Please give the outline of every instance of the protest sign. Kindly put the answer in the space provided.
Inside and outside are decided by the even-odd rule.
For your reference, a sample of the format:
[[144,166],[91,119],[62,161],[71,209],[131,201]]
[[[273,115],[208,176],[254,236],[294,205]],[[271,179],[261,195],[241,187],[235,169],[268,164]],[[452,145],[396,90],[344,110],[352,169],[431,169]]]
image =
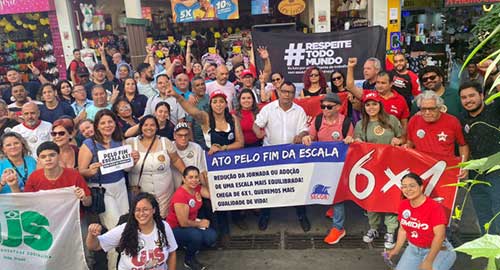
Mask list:
[[[252,31],[252,37],[254,48],[262,46],[267,47],[273,68],[273,72],[280,72],[286,79],[295,83],[302,83],[304,71],[311,66],[316,66],[326,73],[330,73],[335,70],[339,70],[346,74],[347,70],[348,57],[357,57],[359,63],[356,67],[355,72],[355,79],[362,79],[363,62],[370,57],[377,57],[384,65],[385,61],[386,45],[385,30],[379,26],[375,26],[344,31],[306,34],[299,32],[290,31],[284,32],[263,32],[256,30]],[[262,63],[258,62],[258,69],[262,69]]]
[[88,269],[85,262],[80,225],[79,202],[74,193],[74,187],[30,193],[14,193],[0,195],[0,269],[42,269],[61,270],[72,269],[79,270]]
[[124,145],[124,146],[103,150],[98,151],[98,160],[102,165],[100,168],[102,174],[106,174],[135,166],[133,160],[131,156],[132,148],[130,145]]
[[200,21],[224,20],[239,19],[239,9],[238,0],[215,0],[209,1],[187,0],[171,0],[172,14],[174,22],[178,23]]
[[221,211],[240,209],[247,209],[311,204],[331,204],[341,172],[344,158],[347,151],[347,145],[339,142],[316,142],[309,147],[302,145],[281,145],[242,149],[228,152],[219,152],[213,155],[207,155],[207,164],[212,206],[214,210]]
[[409,172],[413,172],[421,176],[424,181],[425,195],[442,203],[449,218],[455,202],[456,188],[452,187],[444,187],[444,185],[458,182],[458,169],[446,169],[457,164],[459,160],[451,158],[447,160],[438,160],[428,155],[409,149],[387,145],[364,143],[355,143],[350,145],[344,165],[344,168],[335,198],[335,202],[346,200],[351,200],[368,211],[397,213],[402,194],[400,188],[402,177]]

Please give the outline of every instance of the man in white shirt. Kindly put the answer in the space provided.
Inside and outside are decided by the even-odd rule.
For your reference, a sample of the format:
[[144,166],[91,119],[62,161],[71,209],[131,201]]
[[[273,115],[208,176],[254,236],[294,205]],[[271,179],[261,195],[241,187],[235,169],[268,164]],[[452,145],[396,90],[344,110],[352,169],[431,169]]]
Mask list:
[[51,140],[50,133],[52,128],[52,124],[48,122],[43,121],[39,119],[40,113],[38,105],[32,102],[28,102],[22,106],[22,115],[24,119],[24,122],[12,128],[12,131],[20,134],[24,138],[25,138],[31,151],[32,156],[36,159],[36,151],[39,145],[43,142]]
[[233,99],[235,95],[235,87],[232,83],[228,81],[229,75],[229,71],[225,65],[219,65],[216,70],[216,80],[208,83],[206,85],[207,94],[211,95],[210,94],[217,90],[221,91],[226,95],[228,107],[230,111],[233,110]]
[[162,101],[167,102],[170,107],[170,120],[175,126],[179,122],[184,121],[186,113],[174,97],[167,95],[167,89],[171,82],[167,74],[160,74],[157,78],[157,88],[159,93],[149,98],[148,99],[145,110],[144,115],[151,115],[155,112],[155,108],[158,103]]
[[[278,100],[274,101],[263,107],[257,116],[253,126],[253,129],[258,138],[264,138],[263,146],[296,143],[302,143],[302,137],[308,135],[307,116],[304,110],[298,105],[293,102],[296,91],[295,86],[290,82],[284,82],[281,87]],[[295,206],[299,221],[302,228],[305,232],[309,231],[311,226],[306,214],[305,206]],[[270,216],[270,208],[261,209],[259,221],[259,230],[266,230]]]

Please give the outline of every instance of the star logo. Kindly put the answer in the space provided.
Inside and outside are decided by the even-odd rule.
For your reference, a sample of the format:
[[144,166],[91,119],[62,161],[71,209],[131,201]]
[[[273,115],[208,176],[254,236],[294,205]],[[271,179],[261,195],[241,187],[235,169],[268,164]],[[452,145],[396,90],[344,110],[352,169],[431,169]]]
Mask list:
[[441,131],[441,133],[437,134],[438,138],[438,141],[443,141],[445,142],[448,135],[443,132],[445,131]]

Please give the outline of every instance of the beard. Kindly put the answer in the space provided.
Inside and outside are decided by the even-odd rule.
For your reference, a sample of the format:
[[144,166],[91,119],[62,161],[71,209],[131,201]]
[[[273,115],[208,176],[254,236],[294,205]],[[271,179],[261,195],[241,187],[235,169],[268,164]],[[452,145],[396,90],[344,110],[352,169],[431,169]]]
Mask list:
[[470,109],[464,109],[468,112],[473,114],[481,110],[482,108],[483,103],[481,103],[477,105],[474,108]]

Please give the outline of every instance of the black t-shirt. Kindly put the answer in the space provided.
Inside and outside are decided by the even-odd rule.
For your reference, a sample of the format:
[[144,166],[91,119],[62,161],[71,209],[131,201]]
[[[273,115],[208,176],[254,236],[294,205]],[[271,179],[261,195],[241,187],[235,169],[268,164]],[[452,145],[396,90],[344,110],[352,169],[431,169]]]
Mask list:
[[482,112],[475,117],[471,117],[467,112],[467,114],[462,121],[462,125],[464,130],[464,136],[470,148],[471,158],[476,159],[483,158],[491,155],[500,152],[500,132],[497,130],[480,122],[484,122],[495,127],[500,127],[500,101],[497,101],[489,105],[486,105]]
[[376,82],[375,83],[371,83],[367,80],[364,81],[362,86],[363,90],[375,90]]
[[72,118],[75,118],[75,114],[73,109],[72,108],[68,103],[64,102],[58,102],[58,105],[53,109],[48,109],[45,104],[41,106],[39,106],[40,112],[40,119],[47,122],[52,123],[54,122],[62,116],[68,116]]
[[392,69],[391,74],[393,78],[393,86],[392,88],[397,92],[404,97],[407,102],[409,109],[411,106],[411,101],[413,97],[412,92],[412,88],[411,77],[407,74],[400,74],[394,70],[393,71]]
[[[33,100],[37,100],[37,95],[41,85],[39,82],[32,81],[23,83],[24,86],[27,92],[29,97]],[[16,101],[12,100],[11,101],[12,94],[11,87],[7,88],[2,91],[2,98],[8,105]]]

